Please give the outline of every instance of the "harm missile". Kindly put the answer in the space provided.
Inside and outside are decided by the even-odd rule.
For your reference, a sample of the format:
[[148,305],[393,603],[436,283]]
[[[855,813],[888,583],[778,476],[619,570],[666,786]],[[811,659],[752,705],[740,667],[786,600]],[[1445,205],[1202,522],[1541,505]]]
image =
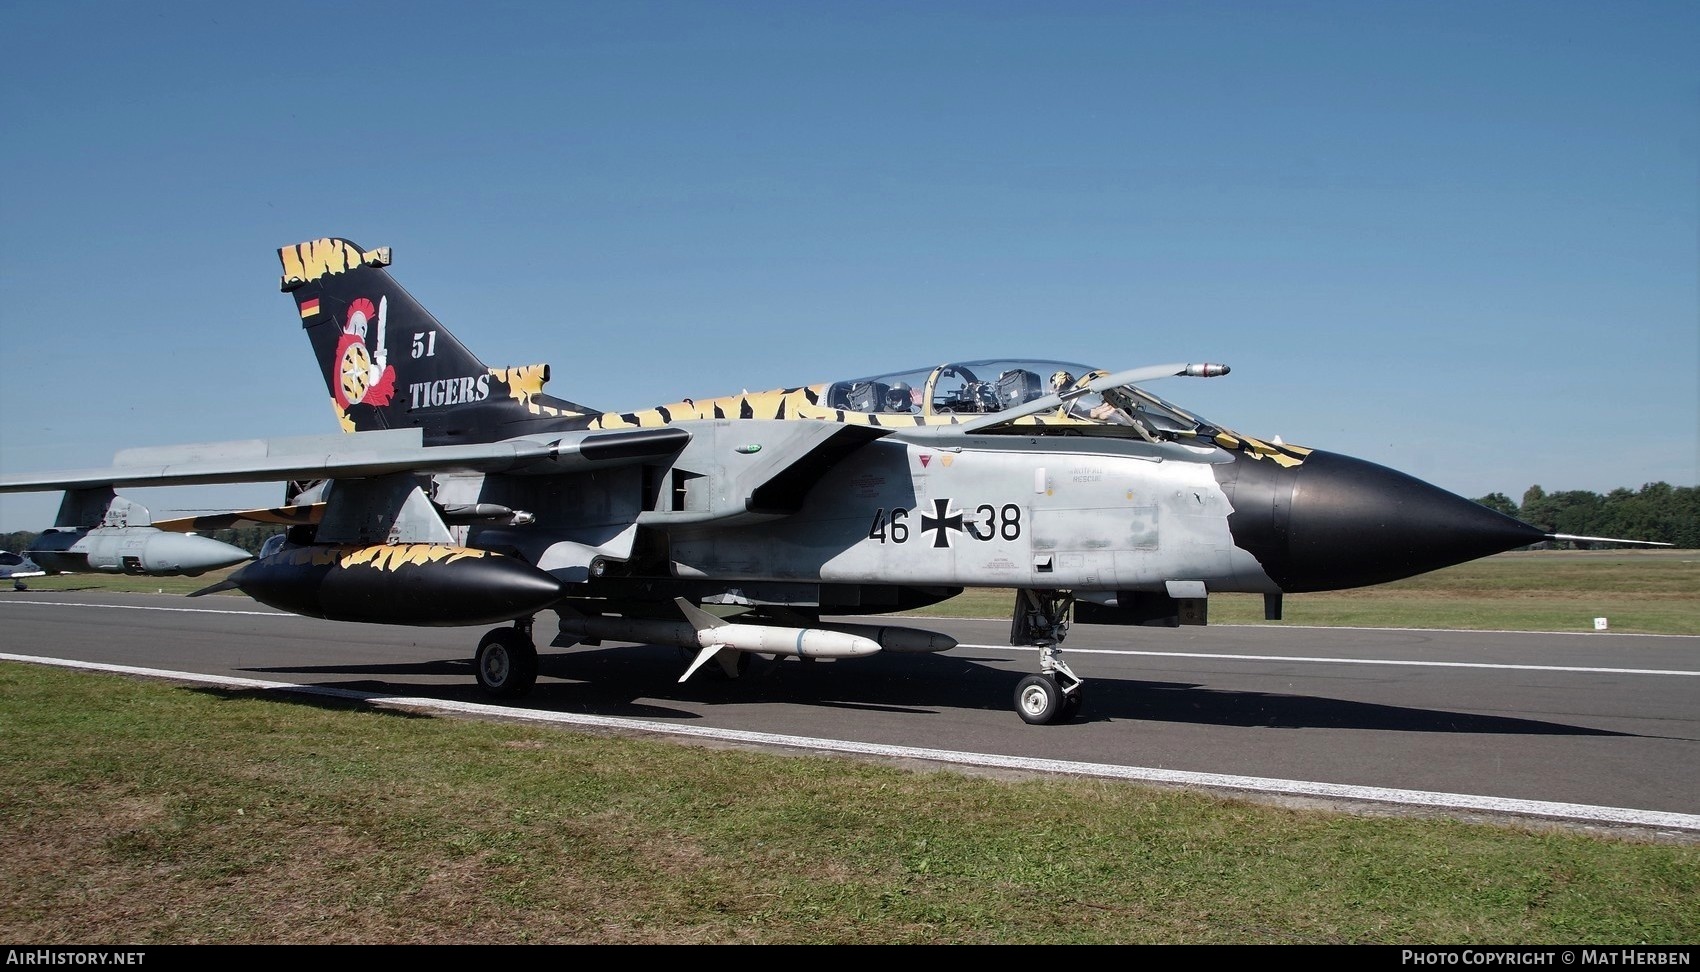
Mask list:
[[903,627],[831,623],[821,625],[821,629],[862,637],[876,642],[883,650],[895,653],[933,653],[947,651],[957,646],[957,640],[947,635],[922,629]]
[[[702,623],[723,641],[730,636],[745,645],[739,631],[727,632],[726,628],[761,630],[761,648],[738,648],[756,653],[818,658],[853,657],[874,652],[837,650],[829,646],[846,644],[836,639],[821,639],[820,634],[842,634],[874,642],[879,650],[895,653],[937,653],[955,648],[959,642],[948,635],[918,628],[854,624],[826,623],[786,625],[733,624],[692,608],[693,612],[709,620]],[[555,646],[565,646],[582,641],[612,641],[674,645],[690,648],[700,648],[703,629],[683,622],[661,620],[580,615],[567,608],[559,608],[561,637]],[[806,633],[801,652],[796,648],[799,631]]]
[[732,623],[708,613],[679,597],[675,601],[687,621],[631,618],[588,617],[565,609],[559,611],[562,637],[556,640],[557,645],[588,639],[674,645],[685,648],[698,648],[700,652],[679,681],[684,681],[708,660],[718,658],[730,675],[736,672],[729,659],[738,652],[815,659],[864,657],[882,651],[882,643],[860,634],[826,628]]
[[561,583],[545,571],[517,559],[492,552],[449,545],[423,544],[316,545],[287,548],[242,567],[220,584],[198,591],[197,595],[236,588],[260,602],[281,610],[329,620],[428,626],[455,626],[500,622],[528,616],[551,605],[562,593]]
[[37,538],[27,555],[48,572],[97,572],[160,576],[197,576],[211,570],[230,566],[251,559],[252,555],[241,548],[204,536],[163,531],[150,526],[102,527],[86,530],[50,529]]
[[828,622],[807,625],[810,627],[856,635],[877,642],[884,651],[903,654],[944,652],[957,647],[958,641],[951,636],[928,630],[909,627]]

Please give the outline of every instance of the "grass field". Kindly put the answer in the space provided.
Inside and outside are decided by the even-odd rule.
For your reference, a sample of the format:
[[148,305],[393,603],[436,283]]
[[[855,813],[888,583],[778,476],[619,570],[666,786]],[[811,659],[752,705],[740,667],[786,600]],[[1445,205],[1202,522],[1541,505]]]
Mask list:
[[499,722],[428,718],[32,666],[0,664],[0,888],[0,940],[18,944],[353,943],[763,943],[873,944],[1278,943],[1692,945],[1700,935],[1700,845],[1485,824],[1288,809],[1192,792],[1080,779],[995,780],[952,772],[924,772],[827,757],[773,755]]
[[[30,944],[343,943],[817,943],[823,944],[1278,943],[1688,945],[1700,940],[1700,843],[1538,827],[1291,809],[1188,791],[1062,777],[1016,781],[904,769],[827,757],[755,753],[518,724],[428,717],[0,663],[0,941]],[[1612,629],[1700,634],[1700,555],[1691,552],[1516,553],[1365,591],[1289,598],[1287,623],[1591,629],[1593,616],[1608,616]],[[1004,617],[1008,591],[965,596],[919,613]],[[1212,598],[1213,621],[1262,622],[1259,599]],[[102,578],[99,586],[182,593],[212,582],[212,577],[186,582]],[[32,580],[34,590],[88,588],[97,578]]]
[[[1595,618],[1606,617],[1608,630],[1635,633],[1700,634],[1700,550],[1624,550],[1615,551],[1535,551],[1506,553],[1394,583],[1344,591],[1287,596],[1282,621],[1264,622],[1260,595],[1216,594],[1209,599],[1211,624],[1278,624],[1461,629],[1566,631],[1595,630]],[[909,613],[964,617],[1007,617],[1013,602],[1012,590],[968,591],[951,601]]]

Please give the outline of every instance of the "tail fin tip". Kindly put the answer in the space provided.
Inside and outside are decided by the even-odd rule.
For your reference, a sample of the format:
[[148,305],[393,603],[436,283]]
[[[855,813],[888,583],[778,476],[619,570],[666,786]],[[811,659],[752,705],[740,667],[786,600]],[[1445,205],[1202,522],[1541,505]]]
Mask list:
[[330,274],[342,273],[363,266],[378,268],[389,266],[392,260],[390,247],[386,246],[368,251],[346,239],[338,238],[322,238],[279,248],[278,253],[283,269],[279,288],[284,292],[293,292],[308,283]]

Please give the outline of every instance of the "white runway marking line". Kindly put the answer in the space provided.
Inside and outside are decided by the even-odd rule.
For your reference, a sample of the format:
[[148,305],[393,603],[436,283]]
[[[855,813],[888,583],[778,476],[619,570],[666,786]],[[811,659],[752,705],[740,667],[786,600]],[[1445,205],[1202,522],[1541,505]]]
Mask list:
[[633,719],[517,709],[504,706],[377,694],[350,690],[0,653],[0,660],[175,680],[231,688],[273,690],[339,698],[426,712],[451,713],[702,738],[770,746],[1029,771],[1255,792],[1505,814],[1700,832],[1700,815],[1458,794],[1203,773],[874,744],[747,731],[684,726]]
[[[1407,660],[1378,660],[1329,657],[1285,656],[1144,651],[1116,649],[1084,649],[1065,649],[1069,654],[1103,654],[1166,658],[1185,658],[1236,661],[1265,661],[1299,663],[1321,663],[1488,669],[1626,675],[1655,675],[1700,676],[1700,671],[1528,665]],[[21,600],[13,603],[47,606],[262,616],[281,618],[296,617],[286,612],[167,607],[30,600]],[[958,649],[1035,651],[1040,649],[1021,646],[960,643]],[[1369,630],[1407,630],[1403,629],[1364,629]],[[1466,634],[1483,632],[1452,632]]]
[[1220,624],[1213,627],[1277,630],[1356,631],[1377,632],[1403,632],[1449,634],[1464,633],[1487,634],[1505,634],[1576,637],[1597,637],[1601,636],[1647,638],[1691,638],[1695,635],[1639,632],[1605,631],[1592,629],[1580,630],[1548,631],[1525,629],[1454,629],[1446,628],[1303,625],[1281,623],[1277,624]]
[[[1207,627],[1277,631],[1288,630],[1387,632],[1404,632],[1438,634],[1501,634],[1577,637],[1650,638],[1692,638],[1697,636],[1688,634],[1678,634],[1588,630],[1549,631],[1525,629],[1468,629],[1405,627],[1392,626],[1374,627],[1355,625],[1301,625],[1282,622],[1273,624],[1213,623]],[[931,623],[959,621],[963,622],[992,621],[1003,622],[1008,619],[904,615],[908,620]],[[877,615],[865,615],[859,617],[866,618],[888,617]]]
[[[1221,654],[1202,652],[1163,652],[1111,649],[1066,649],[1065,654],[1099,654],[1167,658],[1185,658],[1230,661],[1255,661],[1461,668],[1632,675],[1657,675],[1700,676],[1700,671],[1686,670],[1631,669],[1588,667],[1428,661],[1412,660],[1230,654]],[[958,644],[956,648],[1035,651],[1040,649],[1003,645]]]
[[22,600],[11,603],[28,604],[34,606],[74,607],[187,613],[263,616],[285,618],[296,616],[285,612],[273,611],[231,610],[221,609],[90,603],[84,602],[68,602],[37,600]]

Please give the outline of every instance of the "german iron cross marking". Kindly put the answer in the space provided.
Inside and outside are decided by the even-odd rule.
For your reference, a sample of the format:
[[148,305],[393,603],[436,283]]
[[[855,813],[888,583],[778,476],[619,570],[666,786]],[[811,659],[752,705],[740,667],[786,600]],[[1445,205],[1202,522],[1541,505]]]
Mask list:
[[935,533],[933,545],[936,549],[950,547],[947,530],[963,531],[963,515],[959,512],[947,515],[950,502],[948,498],[940,499],[934,498],[936,515],[922,514],[922,532],[931,531]]

